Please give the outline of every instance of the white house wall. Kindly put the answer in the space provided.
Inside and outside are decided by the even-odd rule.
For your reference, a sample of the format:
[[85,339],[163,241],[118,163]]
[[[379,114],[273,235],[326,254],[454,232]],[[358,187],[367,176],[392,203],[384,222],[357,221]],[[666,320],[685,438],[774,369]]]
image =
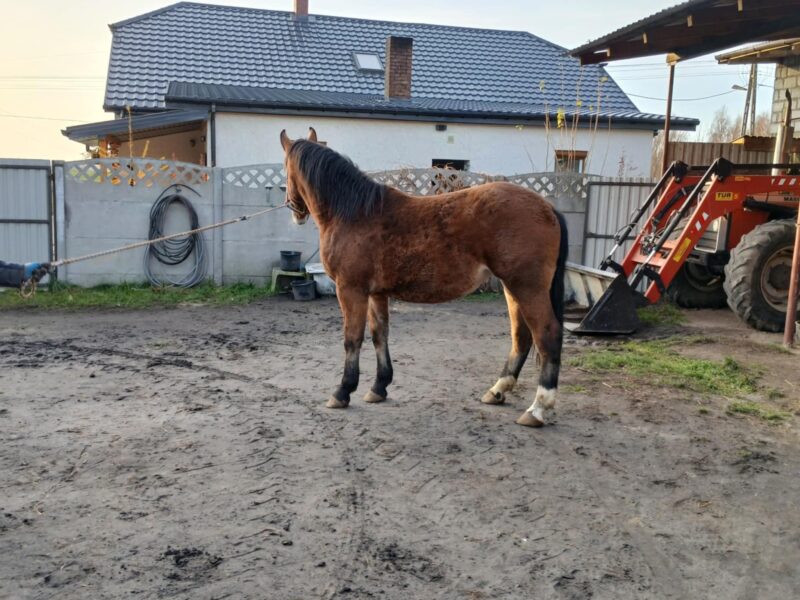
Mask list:
[[530,126],[467,124],[447,124],[447,131],[436,131],[434,122],[395,121],[371,119],[268,115],[239,113],[218,113],[216,117],[216,165],[223,167],[262,163],[282,162],[283,154],[279,141],[279,133],[284,127],[292,138],[306,135],[310,125],[328,145],[351,158],[363,171],[430,167],[432,159],[469,160],[469,171],[505,175],[554,169],[554,150],[588,151],[587,173],[609,176],[645,176],[650,173],[653,131],[613,128],[609,133],[607,124],[601,124],[596,133],[584,128],[576,131],[552,129],[549,136],[544,127]]

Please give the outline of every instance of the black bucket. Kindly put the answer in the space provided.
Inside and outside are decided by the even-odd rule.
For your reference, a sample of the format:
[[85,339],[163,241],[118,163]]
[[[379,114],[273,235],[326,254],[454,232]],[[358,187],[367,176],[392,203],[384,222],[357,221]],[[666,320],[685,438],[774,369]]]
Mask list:
[[316,296],[316,283],[312,280],[304,280],[300,281],[292,281],[291,285],[294,299],[298,301],[308,301],[313,300]]
[[281,270],[286,271],[296,272],[301,270],[301,252],[297,251],[292,251],[280,250],[280,266]]

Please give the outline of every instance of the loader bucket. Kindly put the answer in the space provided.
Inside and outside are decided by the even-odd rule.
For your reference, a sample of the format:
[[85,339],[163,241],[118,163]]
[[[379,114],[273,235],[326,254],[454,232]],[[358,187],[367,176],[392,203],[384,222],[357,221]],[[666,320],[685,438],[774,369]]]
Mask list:
[[641,325],[635,308],[641,305],[641,296],[631,288],[623,275],[591,268],[567,262],[565,288],[565,299],[566,305],[565,326],[567,330],[577,334],[629,334],[635,332]]

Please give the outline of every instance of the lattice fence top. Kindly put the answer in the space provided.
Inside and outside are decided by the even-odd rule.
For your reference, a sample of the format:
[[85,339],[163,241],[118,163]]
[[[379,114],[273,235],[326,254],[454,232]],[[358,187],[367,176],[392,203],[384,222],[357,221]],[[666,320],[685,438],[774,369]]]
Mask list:
[[172,161],[165,161],[146,159],[115,159],[96,159],[65,163],[64,170],[66,178],[74,182],[113,185],[156,187],[166,187],[173,184],[196,186],[207,184],[210,179],[211,170],[195,164]]
[[252,189],[268,188],[285,185],[286,176],[282,165],[255,165],[243,167],[227,168],[223,169],[223,184],[233,185],[237,187],[242,187]]
[[507,177],[506,181],[525,187],[546,197],[558,198],[566,196],[576,198],[586,199],[588,195],[588,184],[591,178],[582,174],[572,173],[560,173],[550,172],[548,173],[534,173],[514,175]]
[[568,173],[532,173],[509,176],[498,176],[445,169],[405,169],[390,171],[374,172],[367,174],[380,183],[393,187],[410,194],[428,196],[454,191],[493,181],[507,181],[537,192],[544,196],[555,197],[568,196],[586,199],[588,191],[587,184],[593,177],[580,174]]

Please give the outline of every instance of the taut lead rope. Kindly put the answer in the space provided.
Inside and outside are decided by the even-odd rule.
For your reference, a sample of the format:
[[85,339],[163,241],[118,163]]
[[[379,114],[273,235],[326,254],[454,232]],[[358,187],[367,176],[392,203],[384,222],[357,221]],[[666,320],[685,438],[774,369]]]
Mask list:
[[[287,204],[274,206],[252,213],[194,229],[157,238],[134,243],[116,248],[52,262],[51,269],[112,254],[148,246],[165,241],[181,237],[185,237],[224,226],[249,220],[266,213],[285,208]],[[20,294],[25,298],[31,297],[36,293],[37,282],[33,279],[24,281],[20,289]]]
[[77,257],[54,261],[50,267],[55,268],[120,252],[148,246],[153,244],[180,237],[184,237],[209,230],[236,223],[246,221],[266,213],[285,208],[285,205],[280,205],[267,208],[257,212],[209,225],[186,231],[139,242],[116,248],[89,254]]

